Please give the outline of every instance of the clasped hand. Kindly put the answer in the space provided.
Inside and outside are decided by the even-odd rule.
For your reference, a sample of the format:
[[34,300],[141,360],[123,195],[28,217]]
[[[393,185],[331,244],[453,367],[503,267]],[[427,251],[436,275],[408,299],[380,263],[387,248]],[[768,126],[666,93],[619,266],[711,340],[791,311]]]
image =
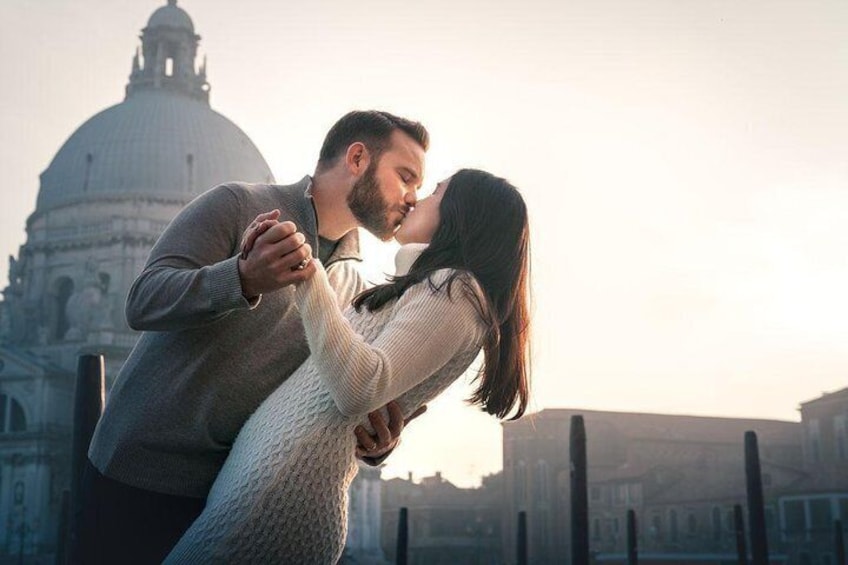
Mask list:
[[312,258],[312,249],[305,237],[291,221],[279,222],[280,210],[274,210],[267,213],[261,214],[249,225],[242,236],[241,249],[238,265],[243,294],[248,299],[306,280],[314,275],[316,267]]

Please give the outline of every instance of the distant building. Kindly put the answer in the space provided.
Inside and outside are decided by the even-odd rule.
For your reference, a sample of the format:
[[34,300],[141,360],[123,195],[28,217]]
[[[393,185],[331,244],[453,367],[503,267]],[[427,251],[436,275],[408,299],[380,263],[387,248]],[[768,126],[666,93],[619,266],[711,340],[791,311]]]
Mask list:
[[167,224],[187,202],[214,185],[230,180],[273,181],[270,169],[253,143],[235,124],[210,108],[205,61],[198,66],[197,49],[200,38],[188,14],[174,0],[154,11],[141,35],[141,51],[134,55],[125,100],[88,119],[66,141],[41,176],[36,208],[26,221],[26,242],[9,262],[9,282],[0,305],[0,554],[48,554],[55,551],[61,493],[69,484],[69,452],[74,374],[79,353],[104,354],[109,378],[114,376],[139,336],[126,326],[123,303],[131,283],[141,270],[152,245]]
[[804,461],[801,424],[783,421],[625,413],[555,408],[503,425],[504,478],[506,495],[504,521],[504,554],[514,556],[517,512],[527,511],[530,563],[565,563],[570,553],[570,493],[569,432],[571,415],[583,415],[587,434],[590,546],[600,561],[625,551],[626,510],[634,509],[638,521],[640,552],[678,556],[679,561],[692,554],[712,555],[716,564],[725,556],[734,557],[733,504],[746,505],[744,458],[744,431],[753,430],[758,434],[769,538],[775,557],[781,552],[778,498],[796,487],[809,477]]
[[503,494],[502,478],[500,474],[485,477],[481,488],[460,488],[445,480],[438,473],[433,477],[424,478],[416,484],[411,476],[407,479],[393,479],[383,482],[382,508],[383,513],[382,534],[384,553],[396,563],[396,546],[400,507],[408,508],[409,547],[408,560],[409,565],[432,565],[495,564],[505,562],[501,552],[501,525]]
[[841,520],[844,529],[848,535],[848,387],[839,391],[802,403],[800,408],[803,432],[804,467],[808,475],[780,497],[781,542],[794,562],[803,565],[835,563],[832,541],[834,533],[834,520]]
[[381,472],[380,468],[370,467],[364,464],[360,464],[359,471],[349,490],[348,519],[348,530],[344,553],[341,563],[345,565],[387,565],[390,563],[385,558],[381,542],[382,508],[382,487],[380,478]]

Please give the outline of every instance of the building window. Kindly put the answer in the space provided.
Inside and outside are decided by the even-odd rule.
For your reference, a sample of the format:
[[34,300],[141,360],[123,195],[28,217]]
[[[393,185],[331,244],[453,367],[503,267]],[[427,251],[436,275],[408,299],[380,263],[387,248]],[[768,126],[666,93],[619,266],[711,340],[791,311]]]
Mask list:
[[660,514],[656,514],[652,517],[651,526],[651,533],[654,538],[658,540],[662,538],[662,520]]
[[687,531],[690,536],[695,536],[697,532],[697,519],[694,513],[689,513],[687,520]]
[[830,532],[833,527],[833,519],[831,509],[831,504],[829,499],[816,498],[809,501],[811,523],[810,528],[815,531]]
[[594,502],[599,502],[601,499],[601,488],[596,486],[590,488],[590,500]]
[[640,483],[634,483],[629,485],[628,494],[628,503],[632,505],[640,504],[642,499],[642,489]]
[[551,530],[550,519],[548,510],[541,510],[537,516],[537,523],[540,537],[539,538],[542,546],[546,551],[550,551],[551,537]]
[[0,433],[14,433],[25,432],[27,427],[25,414],[22,405],[14,398],[5,394],[0,394]]
[[168,78],[169,77],[173,76],[173,69],[174,63],[173,58],[168,58],[166,59],[165,64],[165,74]]
[[537,503],[542,504],[546,504],[550,502],[550,471],[548,463],[541,459],[537,464]]
[[722,530],[721,511],[719,507],[713,507],[711,515],[712,528],[713,532],[713,539],[716,541],[720,540],[722,536]]
[[726,512],[725,517],[725,530],[728,532],[735,532],[736,528],[736,524],[735,513],[733,509],[731,509]]
[[843,461],[848,460],[848,415],[842,414],[844,415],[839,415],[834,418],[834,437],[836,458]]
[[673,509],[669,510],[669,522],[670,540],[673,542],[677,542],[679,537],[678,518],[677,511]]
[[593,529],[592,527],[593,535],[593,539],[597,541],[601,540],[601,523],[600,519],[596,518],[593,521]]
[[70,328],[70,324],[67,315],[67,306],[69,299],[73,293],[74,289],[73,281],[68,277],[60,277],[54,284],[55,293],[54,296],[54,304],[53,337],[54,341],[59,341],[63,339]]
[[821,444],[820,425],[818,420],[814,419],[809,421],[807,429],[809,448],[809,456],[812,463],[817,463],[821,462]]
[[783,502],[783,507],[785,523],[786,533],[791,534],[795,534],[802,533],[806,528],[806,523],[804,502],[800,500],[791,500]]
[[514,497],[517,503],[519,510],[524,510],[526,505],[527,481],[526,465],[525,465],[524,461],[519,461],[516,468],[515,489]]
[[624,505],[627,501],[627,484],[621,484],[614,486],[614,498],[613,503],[618,506]]
[[106,295],[108,292],[111,278],[109,274],[101,272],[98,275],[100,286],[100,290],[102,295]]
[[777,527],[776,512],[774,507],[770,506],[766,506],[764,509],[765,524],[767,532],[772,533],[776,531]]

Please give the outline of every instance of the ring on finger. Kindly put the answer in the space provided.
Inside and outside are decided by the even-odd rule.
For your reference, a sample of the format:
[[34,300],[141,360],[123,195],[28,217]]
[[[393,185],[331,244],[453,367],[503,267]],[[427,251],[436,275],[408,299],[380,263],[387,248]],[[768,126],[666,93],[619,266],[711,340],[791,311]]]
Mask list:
[[296,267],[297,270],[301,270],[305,269],[307,265],[308,265],[310,260],[309,258],[304,258]]

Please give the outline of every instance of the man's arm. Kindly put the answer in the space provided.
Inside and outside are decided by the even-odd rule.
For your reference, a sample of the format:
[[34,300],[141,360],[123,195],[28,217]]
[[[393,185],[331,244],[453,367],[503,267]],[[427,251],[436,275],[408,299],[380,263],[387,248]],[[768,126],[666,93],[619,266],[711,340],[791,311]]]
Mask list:
[[[280,288],[303,279],[302,273],[291,271],[289,263],[302,260],[296,256],[312,251],[303,247],[302,238],[291,222],[285,222],[270,236],[261,242],[262,253],[248,260],[238,257],[240,239],[245,226],[238,199],[230,186],[221,185],[201,195],[180,212],[168,226],[152,250],[146,267],[131,287],[126,306],[128,324],[135,330],[170,331],[200,326],[216,321],[234,310],[251,308],[258,303],[259,294]],[[250,276],[250,288],[245,290],[245,272]]]

